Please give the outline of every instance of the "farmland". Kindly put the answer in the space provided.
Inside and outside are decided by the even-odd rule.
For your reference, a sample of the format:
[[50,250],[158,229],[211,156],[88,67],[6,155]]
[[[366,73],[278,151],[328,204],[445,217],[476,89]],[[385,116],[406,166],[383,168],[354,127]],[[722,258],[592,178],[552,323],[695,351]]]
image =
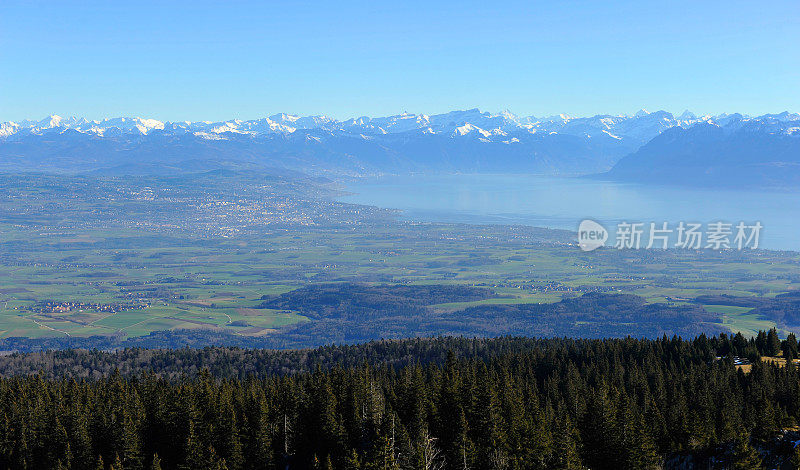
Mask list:
[[[68,181],[42,179],[38,188],[29,181],[0,180],[6,191],[0,201],[0,338],[81,337],[104,335],[135,337],[162,330],[216,329],[243,336],[261,337],[281,334],[282,328],[311,321],[299,311],[257,308],[264,299],[310,285],[349,282],[371,285],[459,285],[489,289],[495,297],[465,302],[432,301],[429,306],[439,312],[453,312],[486,305],[550,303],[590,293],[629,293],[643,297],[650,303],[681,306],[701,295],[771,298],[800,288],[800,255],[791,252],[621,251],[606,248],[586,254],[576,249],[568,232],[513,226],[402,223],[381,209],[334,202],[335,187],[296,184],[292,179],[275,179],[268,185],[237,181],[238,187],[217,176],[214,180],[166,182],[155,179],[127,182],[104,179],[97,184],[80,183],[94,195],[73,203]],[[776,325],[749,309],[708,304],[706,310],[718,315],[727,329],[748,333]]]

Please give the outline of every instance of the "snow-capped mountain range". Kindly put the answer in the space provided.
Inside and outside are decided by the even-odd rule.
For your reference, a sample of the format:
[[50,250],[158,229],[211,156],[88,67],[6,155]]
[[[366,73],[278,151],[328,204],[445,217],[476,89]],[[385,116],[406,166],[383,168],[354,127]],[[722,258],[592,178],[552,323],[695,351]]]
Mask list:
[[607,171],[622,158],[635,152],[667,130],[710,126],[728,133],[755,133],[798,140],[800,136],[800,115],[787,112],[753,117],[737,114],[710,116],[697,116],[687,111],[677,117],[666,111],[640,111],[632,115],[600,115],[589,117],[554,116],[542,118],[517,116],[509,112],[491,113],[472,109],[433,115],[405,113],[386,117],[360,117],[341,121],[324,116],[300,116],[280,114],[250,121],[234,120],[219,122],[164,122],[153,119],[123,117],[99,120],[51,115],[40,121],[30,120],[0,123],[0,171],[114,172],[123,173],[200,171],[221,168],[283,168],[315,174],[371,175],[392,173],[523,172],[546,174],[586,174]]
[[342,121],[323,116],[311,116],[303,117],[282,113],[259,119],[244,121],[238,119],[218,122],[202,121],[165,122],[139,117],[120,117],[100,120],[52,115],[38,121],[3,122],[0,126],[0,139],[8,139],[18,135],[35,134],[73,130],[81,133],[101,136],[114,136],[122,134],[148,135],[153,132],[178,135],[189,133],[207,139],[225,138],[227,134],[249,135],[254,137],[272,134],[291,134],[299,131],[318,130],[327,132],[369,136],[406,133],[443,134],[453,137],[471,136],[481,139],[510,143],[508,135],[521,131],[529,133],[556,133],[590,138],[604,135],[618,139],[630,138],[640,141],[647,141],[664,130],[673,127],[688,127],[700,122],[716,124],[724,127],[735,121],[743,124],[752,121],[767,122],[778,132],[797,132],[800,125],[800,114],[785,112],[754,117],[738,114],[731,114],[696,116],[688,110],[676,117],[665,111],[648,112],[643,109],[633,115],[598,115],[590,117],[572,117],[564,114],[542,118],[518,116],[508,111],[493,114],[472,109],[435,115],[405,113],[386,117],[358,117]]

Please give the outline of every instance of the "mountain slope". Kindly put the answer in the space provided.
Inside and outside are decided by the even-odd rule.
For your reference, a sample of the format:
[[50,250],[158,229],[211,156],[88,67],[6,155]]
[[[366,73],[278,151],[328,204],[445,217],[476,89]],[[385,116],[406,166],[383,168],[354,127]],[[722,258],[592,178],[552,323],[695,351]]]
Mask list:
[[621,159],[606,176],[617,180],[672,184],[751,187],[776,187],[797,188],[800,183],[800,134],[797,121],[783,121],[773,118],[749,120],[738,117],[727,121],[724,125],[705,123],[686,128],[672,128],[656,137],[636,152]]

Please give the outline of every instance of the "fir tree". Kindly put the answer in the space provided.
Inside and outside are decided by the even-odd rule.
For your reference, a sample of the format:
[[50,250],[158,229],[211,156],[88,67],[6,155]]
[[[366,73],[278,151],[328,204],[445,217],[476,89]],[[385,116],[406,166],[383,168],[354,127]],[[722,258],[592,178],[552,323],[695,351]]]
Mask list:
[[751,470],[760,468],[761,464],[761,457],[755,448],[751,445],[749,436],[742,434],[735,440],[733,451],[731,468],[735,470]]

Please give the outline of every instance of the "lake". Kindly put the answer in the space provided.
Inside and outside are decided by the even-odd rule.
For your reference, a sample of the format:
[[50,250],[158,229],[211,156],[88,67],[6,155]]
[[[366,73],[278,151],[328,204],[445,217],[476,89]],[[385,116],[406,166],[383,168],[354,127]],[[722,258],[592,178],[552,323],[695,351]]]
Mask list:
[[680,221],[707,224],[721,221],[735,224],[741,221],[749,225],[759,221],[764,227],[760,235],[761,248],[800,250],[800,192],[780,192],[745,190],[672,187],[601,181],[591,179],[526,175],[452,175],[448,176],[396,176],[358,179],[348,184],[346,189],[352,193],[338,200],[348,202],[402,210],[404,219],[417,221],[491,224],[516,224],[574,230],[582,219],[592,219],[600,223],[613,234],[619,222],[667,223],[673,229]]

